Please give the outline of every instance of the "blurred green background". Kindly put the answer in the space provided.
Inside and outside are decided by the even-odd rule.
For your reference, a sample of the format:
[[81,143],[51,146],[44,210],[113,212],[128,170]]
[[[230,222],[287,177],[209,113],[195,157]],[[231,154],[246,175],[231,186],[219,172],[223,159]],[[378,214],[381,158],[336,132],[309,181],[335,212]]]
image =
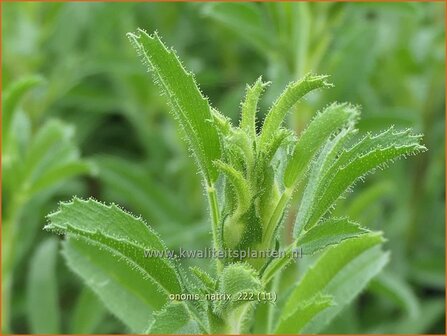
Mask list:
[[2,3],[2,173],[2,258],[3,330],[16,333],[122,333],[128,331],[97,300],[68,269],[59,253],[56,238],[42,230],[46,214],[55,210],[59,201],[68,200],[74,195],[118,203],[135,214],[141,214],[161,235],[171,248],[208,246],[210,238],[208,212],[197,170],[162,97],[141,64],[125,34],[139,27],[149,32],[157,30],[166,44],[174,47],[187,68],[196,74],[197,82],[216,108],[237,122],[246,83],[252,83],[261,75],[272,83],[261,103],[261,116],[287,83],[311,72],[330,75],[335,88],[311,95],[290,114],[288,122],[299,133],[316,111],[332,101],[348,101],[363,106],[359,132],[376,131],[393,125],[423,133],[428,152],[397,162],[387,169],[370,177],[339,204],[335,211],[351,217],[368,227],[385,231],[387,249],[392,252],[392,260],[382,275],[371,283],[366,291],[326,329],[331,333],[444,333],[445,317],[445,113],[445,3],[437,3],[40,3]]

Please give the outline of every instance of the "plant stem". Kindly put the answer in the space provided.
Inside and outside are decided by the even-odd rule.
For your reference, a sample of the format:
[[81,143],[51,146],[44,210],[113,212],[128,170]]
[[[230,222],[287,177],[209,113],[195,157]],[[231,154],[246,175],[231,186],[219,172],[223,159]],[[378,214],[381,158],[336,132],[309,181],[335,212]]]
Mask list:
[[[271,334],[272,332],[273,334],[274,314],[275,312],[273,303],[268,303],[267,311],[267,333]],[[275,292],[279,287],[280,280],[281,276],[282,273],[278,273],[274,279],[271,286],[270,287],[270,292]]]
[[265,287],[275,275],[276,274],[284,267],[289,263],[292,258],[292,252],[296,245],[297,244],[293,243],[289,245],[284,249],[284,256],[280,258],[274,259],[264,272],[261,279],[262,283],[263,283]]
[[247,313],[249,312],[250,308],[249,304],[245,304],[245,305],[241,307],[236,309],[231,313],[227,323],[228,325],[228,334],[236,335],[237,334],[241,334],[242,330],[243,322],[245,318]]
[[288,202],[292,194],[292,190],[288,188],[283,193],[275,208],[275,209],[267,225],[264,242],[264,248],[269,248],[272,242],[273,236],[274,231],[282,217]]
[[[220,247],[218,234],[219,230],[219,221],[220,223],[219,214],[219,209],[217,197],[216,192],[214,185],[207,185],[207,191],[212,220],[212,226],[213,244],[214,250],[218,251]],[[219,258],[216,258],[216,264],[218,274],[222,269],[222,264]]]

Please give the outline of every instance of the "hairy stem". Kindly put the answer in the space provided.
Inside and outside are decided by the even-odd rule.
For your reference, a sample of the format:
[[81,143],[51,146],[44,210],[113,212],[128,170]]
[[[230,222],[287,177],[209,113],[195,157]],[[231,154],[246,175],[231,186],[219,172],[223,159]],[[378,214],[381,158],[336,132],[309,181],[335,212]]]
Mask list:
[[285,251],[284,256],[283,256],[272,261],[272,262],[262,275],[261,280],[264,286],[265,286],[272,280],[274,276],[280,272],[293,258],[292,254],[293,250],[296,246],[295,242],[286,247],[284,250]]
[[271,246],[274,232],[282,217],[292,193],[292,189],[287,188],[283,193],[275,208],[273,213],[267,225],[266,229],[263,243],[265,248],[269,248]]
[[228,333],[234,335],[241,334],[242,332],[243,324],[246,317],[246,315],[249,311],[250,310],[250,306],[249,305],[245,305],[242,307],[234,310],[231,314],[228,320]]
[[[267,311],[267,333],[273,333],[274,322],[274,318],[275,308],[274,304],[269,302],[268,304]],[[274,292],[278,290],[281,278],[281,272],[279,272],[274,279],[270,287],[270,292]]]
[[[218,236],[220,219],[219,218],[219,209],[217,197],[216,192],[214,185],[207,185],[207,191],[212,220],[212,224],[213,246],[216,251],[220,250],[220,246],[219,242],[220,240]],[[219,258],[216,258],[216,265],[218,274],[222,269],[222,264]]]

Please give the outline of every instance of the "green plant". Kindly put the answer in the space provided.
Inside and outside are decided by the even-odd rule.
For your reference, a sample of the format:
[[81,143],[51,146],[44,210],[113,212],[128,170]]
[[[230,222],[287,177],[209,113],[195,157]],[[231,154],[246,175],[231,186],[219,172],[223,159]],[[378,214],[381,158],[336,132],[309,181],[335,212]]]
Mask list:
[[[35,214],[33,204],[44,202],[56,193],[60,187],[69,179],[80,175],[93,174],[96,170],[92,163],[80,158],[80,154],[74,139],[74,128],[58,120],[48,120],[35,132],[29,114],[18,108],[22,98],[28,91],[43,83],[43,78],[36,76],[30,76],[14,83],[5,91],[2,101],[2,167],[4,181],[2,190],[5,200],[3,205],[4,213],[2,228],[2,309],[3,331],[9,332],[11,301],[11,293],[14,281],[14,270],[18,263],[25,255],[37,228],[35,220],[26,217]],[[26,227],[20,223],[24,218],[28,219]]]
[[[381,232],[370,231],[345,217],[333,217],[331,212],[340,197],[366,175],[398,158],[424,151],[419,135],[412,135],[409,130],[398,131],[392,127],[376,135],[356,136],[355,126],[360,114],[358,107],[345,103],[332,103],[317,114],[298,138],[289,130],[281,126],[286,114],[306,95],[312,91],[330,87],[326,76],[305,75],[300,81],[290,83],[269,110],[261,128],[256,119],[258,101],[267,84],[260,79],[247,89],[240,124],[236,127],[223,115],[210,105],[199,90],[191,73],[186,71],[172,50],[167,49],[155,33],[152,37],[140,29],[137,34],[129,33],[129,37],[166,97],[188,143],[202,175],[210,211],[213,247],[217,250],[254,251],[284,251],[279,258],[237,257],[216,258],[214,267],[206,271],[198,267],[187,268],[177,260],[165,257],[145,258],[145,251],[166,251],[167,247],[156,232],[140,218],[134,217],[114,204],[107,206],[92,199],[82,200],[75,198],[50,215],[46,229],[67,235],[63,247],[63,254],[68,264],[104,302],[107,308],[119,318],[134,332],[162,333],[235,333],[259,331],[266,333],[317,333],[351,301],[384,266],[390,255],[382,250],[383,237]],[[313,266],[304,270],[300,279],[290,290],[280,285],[287,266],[294,262],[294,251],[300,247],[305,258],[315,258]],[[285,232],[291,242],[285,245],[281,234],[292,199],[299,199],[298,214],[294,220],[293,232]],[[170,300],[177,294],[202,295],[214,293],[231,295],[228,300]],[[256,298],[269,297],[278,298],[278,304]]]

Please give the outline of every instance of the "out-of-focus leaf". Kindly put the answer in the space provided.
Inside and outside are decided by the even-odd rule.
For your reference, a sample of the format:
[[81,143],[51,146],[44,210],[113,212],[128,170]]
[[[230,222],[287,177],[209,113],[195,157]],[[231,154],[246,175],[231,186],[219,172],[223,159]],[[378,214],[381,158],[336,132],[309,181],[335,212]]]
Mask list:
[[95,171],[95,167],[92,163],[84,161],[79,160],[79,161],[70,162],[56,167],[42,174],[42,176],[33,185],[31,189],[29,190],[30,194],[34,194],[57,183],[78,175],[88,174]]
[[17,81],[10,86],[4,93],[2,99],[2,135],[7,135],[10,130],[10,125],[15,111],[19,102],[25,93],[43,82],[43,78],[39,76],[29,76]]
[[49,209],[44,204],[48,204],[48,200],[51,193],[49,192],[39,194],[39,196],[26,203],[26,211],[21,212],[20,223],[26,223],[25,229],[18,231],[17,240],[21,242],[17,245],[15,251],[15,263],[19,263],[24,258],[28,255],[39,237],[38,233],[40,232],[45,215],[48,213]]
[[377,294],[382,295],[390,299],[403,308],[410,318],[415,318],[420,314],[420,309],[418,301],[414,293],[407,283],[392,273],[388,272],[383,272],[373,279],[369,286],[369,289]]
[[81,160],[79,150],[74,142],[73,136],[74,132],[73,128],[57,120],[50,120],[41,128],[35,136],[20,167],[17,173],[20,177],[19,182],[22,188],[22,191],[31,196],[38,192],[55,185],[71,177],[82,174],[93,173],[96,169],[91,163]]
[[399,15],[413,15],[417,12],[418,8],[418,3],[406,2],[399,2],[381,3],[367,2],[363,2],[358,4],[357,9],[366,10],[373,10],[379,12],[388,13],[395,13]]
[[140,165],[121,159],[113,157],[99,157],[94,160],[98,167],[99,171],[98,178],[103,182],[106,187],[111,188],[113,195],[119,196],[119,200],[125,203],[157,225],[162,228],[174,225],[184,224],[187,219],[187,210],[178,208],[180,200],[154,180],[150,174]]
[[255,3],[220,3],[210,3],[203,7],[202,12],[205,16],[209,17],[230,29],[255,47],[263,55],[269,57],[276,51],[272,48],[275,44],[275,39],[271,32],[267,27],[261,8]]
[[91,334],[95,333],[96,328],[103,318],[106,312],[104,305],[93,291],[88,287],[84,287],[79,295],[71,315],[69,333],[74,334]]
[[[411,275],[412,278],[419,283],[432,287],[440,289],[444,288],[445,282],[445,259],[444,255],[439,254],[435,256],[426,252],[421,252],[414,260],[411,265],[412,268]],[[437,250],[441,252],[441,248]]]
[[27,308],[28,316],[32,333],[43,334],[60,334],[60,310],[58,292],[58,287],[56,273],[56,266],[58,251],[58,241],[55,239],[48,239],[39,245],[33,257],[30,261],[30,268],[27,285]]
[[350,203],[345,212],[348,217],[355,220],[359,220],[363,212],[368,209],[370,205],[375,203],[382,197],[387,194],[391,192],[395,187],[391,181],[385,180],[373,184],[365,189],[358,192],[352,202]]
[[445,315],[445,299],[430,299],[421,304],[420,313],[415,317],[405,317],[389,323],[385,323],[368,330],[368,333],[375,334],[383,334],[390,333],[388,334],[407,333],[415,333],[420,334],[429,333],[431,329],[436,322],[441,322]]
[[[378,29],[364,20],[358,16],[350,25],[351,29],[349,31],[339,30],[345,32],[337,39],[337,43],[331,51],[330,56],[326,58],[326,62],[323,62],[321,71],[331,74],[333,82],[338,84],[332,90],[328,91],[324,94],[328,101],[332,101],[341,98],[354,103],[361,103],[361,88],[367,85],[368,81],[368,77],[374,69],[374,61],[376,60],[379,48],[377,44]],[[367,49],[371,50],[367,54],[362,52]],[[362,57],[357,56],[362,54]]]

